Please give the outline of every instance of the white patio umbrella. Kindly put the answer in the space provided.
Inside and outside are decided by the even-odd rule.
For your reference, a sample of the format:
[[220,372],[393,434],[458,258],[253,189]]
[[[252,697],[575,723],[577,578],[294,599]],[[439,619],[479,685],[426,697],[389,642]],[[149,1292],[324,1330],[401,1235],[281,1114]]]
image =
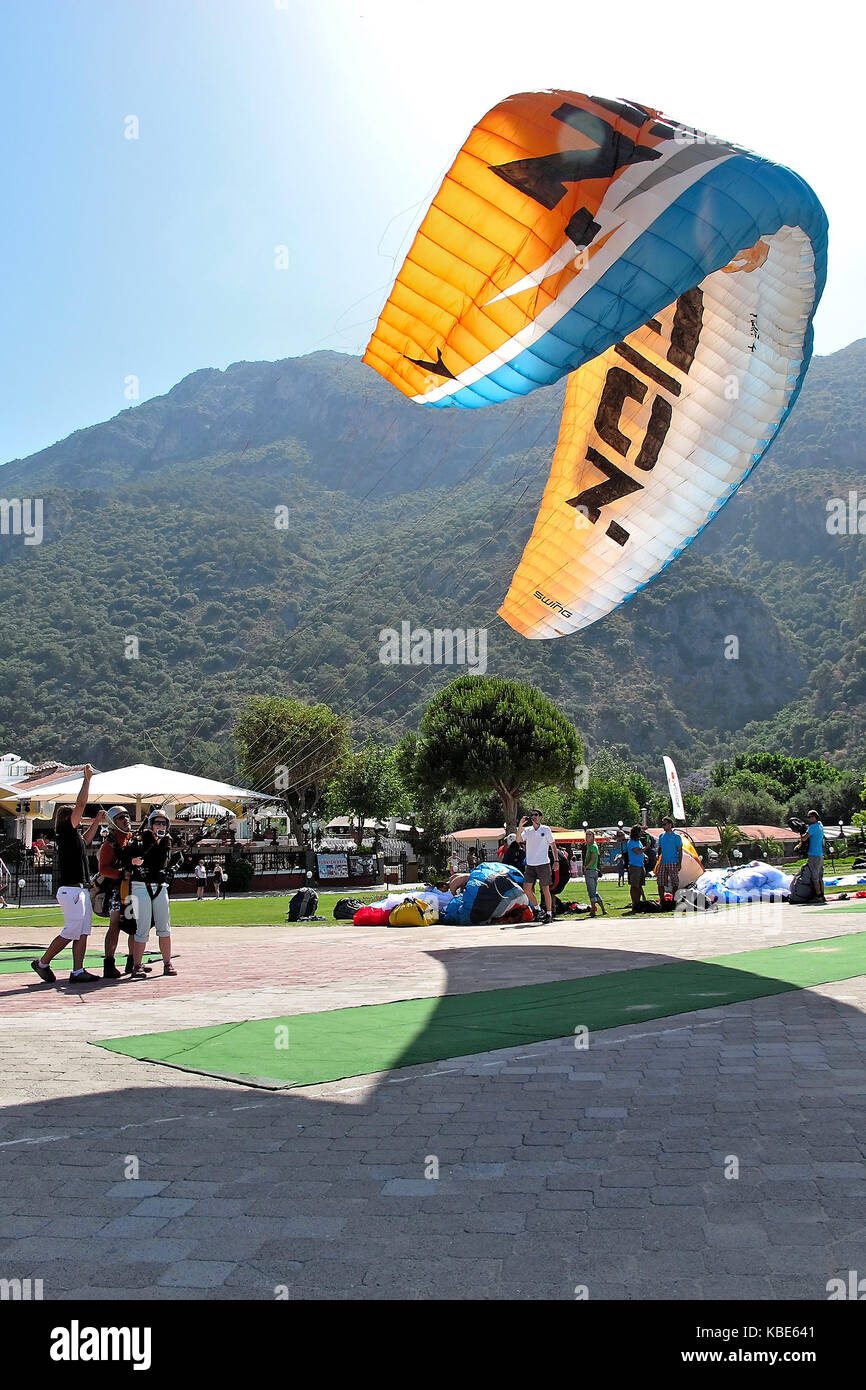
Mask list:
[[[233,808],[252,802],[266,802],[274,800],[260,793],[215,780],[144,764],[135,765],[95,774],[90,783],[89,801],[107,807],[119,803],[135,803],[136,817],[140,819],[142,806],[186,805],[204,802],[213,802]],[[81,787],[81,776],[77,773],[73,778],[61,777],[55,781],[42,783],[33,790],[28,800],[68,805],[76,801]]]

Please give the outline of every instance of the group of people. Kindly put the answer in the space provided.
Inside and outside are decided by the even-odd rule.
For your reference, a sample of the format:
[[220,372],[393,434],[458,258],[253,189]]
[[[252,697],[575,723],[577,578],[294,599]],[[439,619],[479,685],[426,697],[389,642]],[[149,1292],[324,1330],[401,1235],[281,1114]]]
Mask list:
[[[650,874],[656,872],[660,901],[673,903],[678,887],[683,855],[683,841],[675,831],[672,819],[665,816],[658,842],[640,825],[632,826],[628,835],[620,833],[621,852],[617,861],[620,885],[627,875],[632,908],[637,911],[645,900],[645,885]],[[558,849],[551,828],[543,822],[542,811],[535,809],[521,819],[516,833],[508,836],[499,854],[503,861],[522,870],[524,874],[524,888],[533,906],[538,906],[534,888],[538,884],[547,921],[554,919],[554,894],[560,887],[559,860],[564,859],[572,876],[576,876],[579,866]],[[600,868],[600,850],[594,829],[586,829],[582,860],[582,869],[592,916],[607,912],[598,891]]]
[[[69,982],[78,986],[99,979],[83,966],[92,924],[93,911],[88,850],[106,820],[110,831],[99,848],[97,879],[93,889],[106,895],[109,921],[104,944],[103,979],[119,979],[125,973],[133,980],[145,979],[151,970],[142,962],[151,929],[155,927],[165,976],[178,974],[172,962],[168,884],[176,851],[170,832],[170,820],[162,809],[153,810],[139,829],[134,832],[128,810],[122,806],[99,811],[83,833],[80,828],[85,813],[93,770],[88,763],[75,805],[58,809],[55,826],[55,847],[58,886],[56,896],[63,913],[64,927],[31,967],[44,982],[53,983],[56,977],[50,966],[54,957],[71,944],[73,964]],[[125,972],[118,969],[115,956],[122,931],[128,936]]]
[[663,830],[657,843],[640,824],[632,826],[629,836],[623,847],[624,866],[627,872],[630,898],[632,909],[637,912],[645,900],[645,885],[650,874],[654,871],[658,885],[659,901],[673,905],[678,888],[683,856],[683,841],[674,828],[672,818],[664,817],[662,822]]
[[[521,818],[516,833],[508,836],[500,854],[503,862],[518,868],[524,873],[524,889],[533,907],[540,907],[547,921],[555,919],[555,897],[578,869],[563,848],[558,848],[551,828],[543,822],[542,812],[537,808]],[[584,879],[587,887],[591,916],[607,913],[597,890],[600,867],[600,853],[594,830],[586,831],[583,859]],[[536,897],[536,883],[540,891],[542,903],[538,903]]]

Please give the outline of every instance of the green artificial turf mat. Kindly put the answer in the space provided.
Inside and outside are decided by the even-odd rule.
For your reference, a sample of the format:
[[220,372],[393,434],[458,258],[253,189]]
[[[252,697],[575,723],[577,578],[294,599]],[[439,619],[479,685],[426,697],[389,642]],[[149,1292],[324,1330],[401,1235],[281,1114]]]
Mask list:
[[564,981],[379,1004],[98,1041],[96,1045],[140,1059],[273,1088],[303,1086],[564,1037],[583,1026],[592,1032],[813,986],[866,973],[866,932],[755,950],[706,960],[688,960]]
[[[41,958],[41,950],[37,947],[0,947],[0,975],[18,973],[33,974],[30,969],[30,961]],[[50,963],[52,969],[57,975],[72,971],[72,956],[71,949],[63,949]],[[84,964],[87,969],[102,969],[104,958],[101,952],[86,952]],[[126,950],[118,950],[118,956],[122,964],[126,958]],[[150,963],[154,958],[146,952],[144,959],[145,963]],[[34,973],[32,980],[38,981]]]
[[[33,974],[30,968],[30,961],[40,959],[41,951],[37,948],[16,948],[14,952],[0,951],[0,974],[23,973]],[[50,966],[56,972],[72,971],[72,957],[71,950],[64,950],[51,960]],[[102,968],[103,958],[101,953],[86,952],[84,965],[89,968],[98,966]]]

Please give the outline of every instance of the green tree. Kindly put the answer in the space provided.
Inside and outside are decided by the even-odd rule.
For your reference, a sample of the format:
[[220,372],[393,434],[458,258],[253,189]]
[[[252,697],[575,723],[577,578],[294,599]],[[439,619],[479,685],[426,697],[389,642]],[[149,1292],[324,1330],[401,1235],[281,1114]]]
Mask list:
[[695,825],[701,823],[702,807],[702,796],[695,792],[683,792],[683,806],[686,817],[686,823],[690,825]]
[[849,824],[851,815],[860,807],[862,786],[862,773],[845,770],[834,780],[811,781],[791,798],[788,805],[788,815],[804,817],[810,809],[816,809],[823,822],[832,823],[840,820]]
[[657,826],[661,825],[663,817],[672,815],[671,797],[666,793],[660,792],[654,792],[646,803],[647,809],[647,822],[649,826]]
[[349,722],[325,705],[307,705],[298,699],[270,696],[254,696],[247,700],[238,714],[233,730],[242,775],[252,788],[261,789],[276,798],[286,810],[291,832],[301,846],[307,843],[309,819],[320,810],[327,787],[349,754]]
[[752,795],[762,794],[770,797],[781,807],[786,803],[788,796],[786,785],[774,776],[747,768],[735,770],[722,784],[722,790],[732,794],[742,793]]
[[383,819],[395,811],[405,791],[399,774],[399,761],[397,750],[368,741],[360,751],[350,756],[328,789],[327,803],[331,812],[348,814],[357,819],[356,835],[359,849],[362,843],[365,821]]
[[771,794],[782,802],[803,788],[808,782],[834,780],[840,776],[839,771],[821,760],[793,757],[771,752],[736,754],[731,765],[722,762],[718,763],[711,774],[714,786],[723,787],[739,772],[744,771],[760,774],[776,783],[780,791],[771,790]]
[[634,797],[639,807],[648,806],[653,794],[653,787],[651,781],[642,773],[637,770],[628,772],[625,784]]
[[606,781],[590,775],[586,788],[579,790],[572,801],[568,815],[569,829],[579,828],[585,820],[590,828],[597,828],[614,825],[620,820],[629,827],[639,821],[640,813],[637,800],[629,789],[615,780]]
[[[571,806],[571,796],[558,787],[552,786],[547,786],[534,789],[532,794],[534,804],[541,810],[544,823],[553,826],[566,827],[566,819]],[[568,828],[574,828],[569,824]]]
[[432,697],[421,720],[411,773],[414,788],[443,797],[460,790],[483,792],[495,790],[502,802],[507,832],[516,829],[519,797],[543,786],[573,780],[577,768],[583,761],[583,747],[577,732],[555,705],[533,687],[513,679],[464,675],[451,682]]
[[764,790],[750,791],[735,787],[729,791],[727,784],[721,789],[712,788],[704,795],[702,805],[703,823],[714,824],[721,820],[751,824],[763,824],[780,825],[784,815],[783,807]]

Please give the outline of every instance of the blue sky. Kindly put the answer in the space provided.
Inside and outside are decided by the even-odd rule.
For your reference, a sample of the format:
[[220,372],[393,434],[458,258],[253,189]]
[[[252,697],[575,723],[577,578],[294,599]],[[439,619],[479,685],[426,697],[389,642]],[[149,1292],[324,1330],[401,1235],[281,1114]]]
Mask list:
[[[201,367],[297,355],[327,347],[360,353],[427,202],[474,121],[508,92],[553,86],[631,97],[793,167],[815,187],[831,219],[830,278],[816,322],[816,351],[829,353],[866,334],[866,290],[862,265],[862,176],[850,133],[860,130],[860,53],[846,41],[841,6],[770,2],[759,7],[650,7],[627,0],[588,16],[585,6],[553,0],[437,0],[140,0],[4,0],[0,22],[0,118],[5,194],[0,229],[0,298],[4,325],[0,365],[0,461],[23,456],[129,406],[124,383],[137,376],[143,401]],[[124,138],[129,116],[139,119],[139,139]],[[288,269],[274,266],[277,246],[288,247]]]

